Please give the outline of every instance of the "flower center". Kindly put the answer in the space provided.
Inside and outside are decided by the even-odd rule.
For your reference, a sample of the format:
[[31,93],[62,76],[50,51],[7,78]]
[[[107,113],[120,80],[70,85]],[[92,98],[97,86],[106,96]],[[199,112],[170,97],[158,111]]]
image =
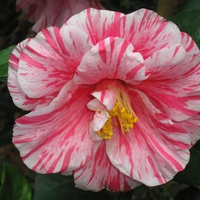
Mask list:
[[119,125],[121,129],[123,134],[127,133],[128,132],[133,128],[135,123],[138,121],[138,117],[135,114],[132,108],[129,97],[127,93],[120,83],[120,87],[114,87],[110,86],[107,88],[113,91],[115,95],[116,101],[114,108],[110,111],[106,111],[109,113],[109,117],[105,124],[104,125],[97,133],[102,137],[105,139],[111,139],[111,138],[113,134],[113,126],[118,127]]

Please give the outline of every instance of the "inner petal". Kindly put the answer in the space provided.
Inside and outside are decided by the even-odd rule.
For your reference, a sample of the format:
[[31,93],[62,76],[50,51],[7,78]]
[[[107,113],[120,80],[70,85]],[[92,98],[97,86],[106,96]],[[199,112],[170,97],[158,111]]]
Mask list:
[[[100,129],[100,130],[96,131],[95,127],[93,127],[93,131],[97,133],[100,136],[105,139],[111,139],[114,133],[113,132],[113,126],[119,127],[119,128],[123,134],[128,133],[134,126],[134,125],[138,120],[138,118],[134,112],[132,108],[129,96],[126,89],[121,83],[122,82],[118,81],[117,81],[106,80],[102,81],[98,84],[96,89],[99,94],[104,95],[106,94],[105,91],[111,91],[114,95],[114,105],[112,100],[111,103],[113,105],[111,110],[106,109],[110,106],[105,106],[104,101],[102,100],[102,104],[106,107],[103,109],[108,113],[108,117],[106,121],[104,118],[104,122],[100,124],[103,125]],[[94,121],[96,117],[95,116],[100,113],[99,109],[97,109],[95,115],[94,114],[93,124],[97,124]],[[101,98],[101,96],[98,96],[98,100],[102,99],[103,99],[107,97]],[[109,94],[109,92],[106,93]]]

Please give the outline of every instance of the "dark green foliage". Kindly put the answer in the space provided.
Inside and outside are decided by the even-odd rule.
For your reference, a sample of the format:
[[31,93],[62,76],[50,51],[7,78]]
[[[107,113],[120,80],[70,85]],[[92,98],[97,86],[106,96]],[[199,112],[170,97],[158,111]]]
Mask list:
[[12,168],[9,164],[5,163],[4,164],[0,169],[0,199],[3,200],[31,200],[32,198],[32,193],[31,188],[27,181],[26,180],[16,169]]
[[195,10],[199,10],[200,8],[200,1],[198,0],[183,0],[183,4],[181,6],[179,10],[179,12],[187,11],[191,10],[189,11]]
[[11,53],[15,46],[16,45],[12,46],[11,46],[1,51],[0,52],[0,81],[4,81],[5,82],[7,78],[8,74],[8,61]]
[[48,174],[50,175],[37,174],[35,184],[36,184],[35,189],[34,200],[67,200],[65,199],[72,200],[78,200],[82,199],[91,200],[110,200],[110,199],[106,191],[104,190],[100,192],[94,192],[81,190],[77,188],[74,187],[74,181],[72,176],[63,176],[59,174]]

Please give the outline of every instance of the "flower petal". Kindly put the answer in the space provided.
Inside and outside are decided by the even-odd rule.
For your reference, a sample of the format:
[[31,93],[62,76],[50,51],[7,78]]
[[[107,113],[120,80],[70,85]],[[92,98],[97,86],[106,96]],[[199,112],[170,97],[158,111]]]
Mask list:
[[92,99],[87,105],[88,109],[89,109],[93,111],[99,111],[104,110],[107,108],[97,99]]
[[[62,34],[70,33],[69,27],[68,31],[63,28],[61,32],[58,28],[54,27],[50,27],[37,34],[35,38],[31,39],[29,43],[26,46],[21,55],[19,63],[18,78],[20,86],[26,95],[31,98],[39,98],[53,95],[55,97],[68,80],[69,81],[73,76],[75,71],[81,59],[81,57],[76,56],[82,54],[79,52],[83,52],[83,45],[80,46],[80,37],[85,39],[85,33],[83,32],[78,33],[79,30],[75,31],[73,27],[71,31],[74,31],[74,36],[70,37],[67,41],[62,41]],[[71,49],[66,49],[65,46],[66,44],[68,48],[72,48],[72,40],[74,46],[78,45],[78,49],[76,55],[69,53]]]
[[117,192],[122,191],[127,191],[139,185],[140,185],[140,183],[131,179],[125,175],[121,173],[118,169],[113,166],[105,152],[105,144],[103,141],[98,149],[94,157],[90,160],[82,167],[74,171],[74,176],[76,187],[86,190],[100,191],[104,188],[108,188],[109,189]]
[[94,88],[92,87],[81,87],[75,86],[72,82],[68,82],[61,91],[58,96],[50,103],[48,107],[39,110],[33,111],[26,115],[16,120],[16,124],[14,131],[13,142],[18,149],[23,160],[28,167],[40,173],[53,173],[65,171],[71,171],[81,166],[93,156],[95,144],[90,138],[89,133],[89,124],[93,117],[93,113],[86,106],[87,102],[92,99],[89,95]]
[[200,86],[199,82],[200,78],[199,62],[200,56],[187,53],[181,45],[175,45],[169,48],[165,48],[155,53],[145,61],[145,65],[147,70],[148,79],[142,82],[140,85],[136,86],[139,90],[143,91],[150,99],[166,113],[175,121],[181,121],[189,118],[197,114],[200,110],[199,104],[200,102]]
[[39,105],[44,107],[45,106],[49,104],[49,102],[53,99],[51,98],[52,97],[40,99],[42,98],[33,99],[29,98],[22,90],[18,82],[18,67],[19,61],[21,54],[26,46],[30,40],[31,39],[26,39],[17,45],[10,55],[8,73],[8,88],[11,96],[16,106],[24,110],[31,110],[35,108]]
[[145,70],[142,56],[138,53],[133,53],[133,48],[132,44],[121,38],[106,38],[105,40],[101,41],[95,46],[88,51],[83,57],[81,62],[77,69],[73,80],[77,84],[93,84],[98,82],[104,79],[120,79],[126,82],[130,82],[130,83],[134,84],[134,82],[138,84],[138,81],[141,81],[145,79]]
[[103,105],[105,105],[107,110],[110,111],[114,108],[116,102],[115,97],[115,95],[113,91],[111,90],[105,90],[101,91],[95,91],[92,93],[92,97],[93,96],[99,100]]
[[102,10],[97,10],[92,8],[88,8],[90,9],[85,10],[78,14],[71,17],[66,23],[68,25],[72,25],[80,28],[86,32],[89,36],[94,45],[104,38],[104,35],[109,26],[114,22],[117,22],[120,17],[125,16],[121,13],[112,11]]
[[73,61],[74,62],[76,63],[76,67],[78,66],[84,54],[94,46],[88,35],[81,29],[78,27],[73,26],[64,24],[60,29],[60,33],[63,43],[64,47],[62,48],[65,49],[67,56],[68,54],[68,60],[69,58],[73,65]]
[[141,53],[144,59],[148,57],[156,51],[165,47],[169,47],[175,44],[180,44],[181,40],[180,30],[175,24],[165,19],[156,13],[156,12],[145,9],[141,9],[122,17],[117,21],[110,26],[106,32],[104,37],[120,37],[125,39],[132,43],[134,47],[134,51]]
[[187,52],[195,54],[195,53],[198,54],[200,53],[199,49],[195,42],[194,41],[187,33],[181,32],[182,40],[181,44],[182,44],[186,51]]
[[91,140],[95,142],[99,142],[103,140],[104,138],[100,136],[97,132],[93,130],[93,121],[92,123],[91,121],[90,126],[89,132]]
[[54,25],[58,27],[61,27],[66,20],[75,14],[89,7],[97,8],[98,9],[102,9],[102,7],[98,0],[67,0],[58,0],[54,1],[50,0],[44,0],[40,1],[32,0],[17,0],[16,7],[17,11],[18,10],[22,8],[28,15],[29,20],[32,22],[36,22],[32,29],[33,30],[37,32],[42,29],[46,27],[48,27]]
[[95,112],[94,117],[91,123],[92,123],[92,130],[95,132],[99,131],[104,125],[107,120],[108,120],[109,116],[108,112],[105,110],[103,110],[99,112]]
[[195,116],[190,119],[187,120],[180,123],[180,126],[184,127],[185,131],[186,129],[187,131],[190,135],[191,139],[191,142],[190,147],[191,147],[199,140],[200,136],[200,114],[199,114]]
[[138,121],[130,132],[123,134],[115,127],[114,134],[111,140],[106,141],[106,150],[109,158],[113,165],[120,170],[120,172],[125,174],[135,180],[144,183],[145,185],[152,186],[163,184],[172,179],[176,173],[184,169],[189,160],[190,154],[189,156],[190,137],[187,131],[178,124],[174,124],[167,116],[155,107],[153,105],[145,94],[139,91],[130,89],[133,109],[138,117]]

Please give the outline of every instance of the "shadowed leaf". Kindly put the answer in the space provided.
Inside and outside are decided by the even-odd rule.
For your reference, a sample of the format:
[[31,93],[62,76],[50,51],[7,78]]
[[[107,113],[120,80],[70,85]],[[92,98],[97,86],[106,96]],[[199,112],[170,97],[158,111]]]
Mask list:
[[28,183],[21,173],[16,170],[9,165],[10,164],[4,163],[3,167],[0,170],[0,184],[1,182],[0,189],[0,199],[3,200],[31,200],[32,193],[30,185]]
[[14,44],[13,46],[11,46],[1,51],[0,52],[0,81],[6,82],[8,74],[8,61],[11,53],[15,46]]

